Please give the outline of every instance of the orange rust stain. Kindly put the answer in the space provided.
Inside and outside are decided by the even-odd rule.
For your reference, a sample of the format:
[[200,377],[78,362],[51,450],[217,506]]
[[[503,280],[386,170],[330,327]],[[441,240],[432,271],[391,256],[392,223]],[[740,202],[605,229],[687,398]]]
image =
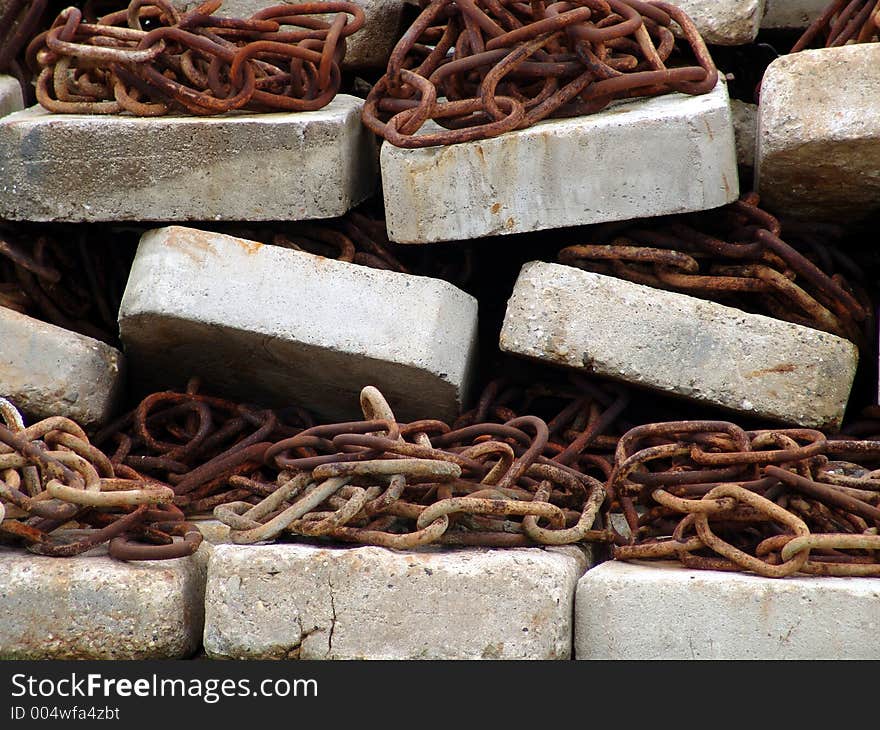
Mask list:
[[171,234],[166,240],[166,245],[179,249],[188,256],[197,262],[204,258],[203,254],[216,254],[216,250],[212,240],[213,234],[209,234],[205,232],[194,229],[182,230],[178,229]]
[[242,248],[243,248],[248,255],[254,255],[257,251],[263,247],[263,243],[255,242],[243,239],[234,239],[237,244]]
[[516,221],[513,217],[509,217],[505,223],[505,227],[509,229],[511,229],[516,225]]
[[768,374],[777,373],[788,373],[793,372],[797,369],[797,365],[785,363],[787,364],[782,364],[769,368],[757,370],[747,374],[745,377],[757,377]]
[[500,211],[501,207],[500,203],[497,202],[491,206],[490,210],[492,214],[496,214]]
[[484,153],[482,147],[483,146],[477,145],[475,149],[481,160],[481,162],[485,162]]

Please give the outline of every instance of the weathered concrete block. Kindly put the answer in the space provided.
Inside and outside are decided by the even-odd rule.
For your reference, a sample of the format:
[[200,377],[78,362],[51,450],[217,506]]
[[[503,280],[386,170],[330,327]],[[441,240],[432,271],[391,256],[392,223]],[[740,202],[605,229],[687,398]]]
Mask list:
[[198,647],[204,619],[205,563],[198,555],[174,560],[150,562],[121,562],[108,557],[104,547],[74,558],[53,558],[0,547],[3,569],[0,573],[0,659],[170,659],[191,656]]
[[742,166],[752,168],[755,163],[757,124],[757,105],[744,102],[731,98],[731,106],[734,129],[738,164]]
[[880,643],[876,639],[880,618],[880,581],[873,578],[801,577],[770,579],[748,574],[691,570],[674,563],[642,564],[609,561],[591,570],[579,581],[575,609],[575,658],[584,659],[879,659]]
[[858,219],[880,210],[880,118],[876,111],[875,101],[880,93],[880,44],[868,43],[829,49],[805,51],[775,59],[767,69],[762,84],[758,121],[757,180],[763,203],[795,217]]
[[124,383],[124,358],[118,350],[102,342],[35,319],[6,308],[0,308],[0,341],[4,342],[0,354],[0,394],[30,416],[37,419],[58,415],[69,417],[84,426],[93,426],[106,420],[113,414]]
[[445,281],[367,268],[287,249],[181,227],[169,227],[148,232],[142,237],[118,315],[121,334],[135,380],[145,385],[160,384],[199,373],[213,387],[248,400],[285,405],[296,402],[330,419],[359,416],[359,390],[373,384],[385,394],[399,418],[453,418],[464,400],[475,355],[477,324],[477,300]]
[[10,76],[0,75],[0,118],[24,108],[23,107],[23,100],[21,92],[21,88],[17,80]]
[[[53,115],[36,106],[0,119],[0,216],[14,220],[73,221],[293,220],[339,216],[368,196],[375,186],[375,154],[371,134],[359,123],[362,100],[341,94],[323,110],[302,113],[232,114],[213,117],[156,117]],[[77,150],[76,159],[71,159],[70,150]]]
[[499,344],[504,351],[648,387],[746,414],[812,427],[839,427],[855,374],[858,352],[854,344],[831,334],[678,293],[664,291],[563,265],[534,262],[524,265],[509,301]]
[[766,11],[761,24],[762,28],[774,29],[783,28],[805,28],[818,17],[829,4],[829,0],[765,0]]
[[217,545],[209,563],[204,644],[207,654],[213,658],[266,659],[562,659],[571,657],[571,621],[575,584],[588,565],[580,548],[488,550],[484,549],[395,551],[375,547],[327,548],[288,544],[261,546]]
[[[363,9],[366,21],[361,29],[347,39],[346,53],[343,62],[343,69],[384,68],[394,46],[402,33],[402,17],[405,0],[350,0]],[[224,0],[223,5],[214,15],[226,17],[249,17],[259,10],[283,3],[278,0]],[[200,2],[179,0],[174,4],[187,10],[196,7]]]
[[594,115],[549,121],[488,140],[421,149],[401,149],[384,142],[380,154],[387,224],[390,239],[407,244],[473,238],[713,208],[729,203],[739,195],[732,121],[726,88],[721,82],[711,93],[700,96],[672,95],[621,103]]
[[676,0],[673,4],[679,7],[689,15],[707,43],[722,45],[740,45],[751,43],[755,38],[760,28],[765,9],[765,0]]

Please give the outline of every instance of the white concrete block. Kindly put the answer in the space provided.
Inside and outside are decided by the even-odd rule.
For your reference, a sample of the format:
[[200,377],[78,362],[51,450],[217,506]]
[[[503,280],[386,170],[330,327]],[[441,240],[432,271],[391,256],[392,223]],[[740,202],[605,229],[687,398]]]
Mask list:
[[767,69],[762,84],[758,120],[757,181],[763,205],[795,217],[857,219],[880,210],[880,116],[877,112],[876,100],[880,94],[880,44],[868,43],[835,48],[805,51],[775,59]]
[[742,573],[690,570],[675,563],[627,563],[612,561],[592,569],[579,581],[575,609],[575,657],[579,659],[875,659],[880,659],[880,643],[875,639],[880,625],[880,582],[876,578],[800,577],[773,579]]
[[839,427],[855,374],[858,352],[854,344],[834,335],[675,292],[664,291],[559,264],[534,262],[524,265],[509,301],[500,339],[501,350],[643,386],[745,414],[812,427]]
[[765,0],[766,10],[761,24],[762,28],[772,29],[789,28],[796,29],[805,28],[822,14],[825,8],[830,4],[830,0]]
[[40,221],[76,221],[293,220],[339,216],[368,196],[375,186],[375,152],[371,135],[360,123],[362,100],[341,94],[325,108],[311,112],[258,114],[234,113],[213,117],[162,117],[142,118],[118,115],[53,115],[36,106],[0,119],[0,218]]
[[580,548],[486,550],[482,549],[394,551],[376,547],[328,548],[289,544],[258,546],[217,545],[208,566],[204,647],[209,657],[245,659],[563,659],[570,658],[575,584],[588,565]]
[[568,119],[552,120],[487,140],[420,149],[402,149],[383,142],[380,157],[389,238],[404,244],[466,239],[713,208],[731,202],[739,195],[732,121],[726,88],[721,82],[711,93],[699,96],[675,94],[617,104],[597,114]]
[[109,557],[103,547],[73,558],[38,556],[22,550],[0,548],[0,655],[1,659],[171,659],[191,656],[197,650],[203,626],[206,561],[196,554],[187,558],[163,561],[122,562]]
[[766,0],[674,0],[673,4],[679,7],[688,14],[707,43],[722,45],[741,45],[751,43],[758,34],[764,14]]
[[280,405],[298,404],[331,419],[359,417],[359,392],[367,384],[381,389],[400,418],[454,418],[466,396],[475,355],[477,328],[477,300],[445,281],[364,267],[287,249],[181,227],[152,230],[142,237],[120,308],[120,332],[135,380],[152,386],[198,374],[212,387],[252,402],[260,399]]
[[23,100],[20,86],[17,80],[13,77],[0,74],[0,118],[23,109]]
[[0,393],[33,419],[59,415],[69,417],[85,427],[98,425],[113,415],[124,384],[124,358],[118,350],[100,341],[35,319],[6,308],[0,308],[0,382]]
[[[384,68],[396,42],[403,33],[402,22],[403,9],[406,4],[405,0],[349,0],[363,9],[365,16],[365,26],[346,39],[346,53],[342,64],[344,69]],[[283,4],[277,0],[225,0],[215,16],[246,18],[265,8]],[[176,5],[185,9],[195,8],[200,2],[194,1],[177,0]],[[333,18],[331,14],[325,18]],[[322,2],[328,0],[316,0]]]

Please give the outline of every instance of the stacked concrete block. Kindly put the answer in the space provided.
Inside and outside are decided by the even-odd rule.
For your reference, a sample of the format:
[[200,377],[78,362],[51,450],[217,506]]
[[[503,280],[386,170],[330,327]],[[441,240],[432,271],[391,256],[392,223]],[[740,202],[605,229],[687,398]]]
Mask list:
[[0,118],[24,108],[23,107],[23,100],[20,86],[18,82],[15,78],[0,74]]
[[676,0],[673,4],[679,7],[689,15],[707,43],[732,46],[751,43],[756,37],[761,26],[767,0]]
[[134,378],[141,384],[166,385],[196,373],[217,388],[239,398],[283,405],[299,404],[333,420],[359,416],[359,390],[368,384],[380,388],[399,418],[454,418],[466,396],[475,353],[477,324],[477,300],[445,281],[358,266],[305,253],[181,227],[170,227],[147,232],[141,240],[119,313],[120,330]]
[[839,427],[856,371],[858,350],[850,341],[817,330],[736,309],[680,293],[663,291],[611,277],[557,264],[534,262],[524,265],[510,298],[499,343],[503,351],[646,387],[745,414],[810,427]]
[[578,583],[575,613],[575,658],[582,659],[880,659],[880,645],[875,638],[880,621],[880,582],[876,578],[802,577],[771,579],[748,574],[691,570],[673,563],[651,564],[608,562],[588,572]]
[[675,94],[617,104],[597,114],[567,119],[551,120],[495,138],[440,147],[401,149],[384,142],[380,157],[389,238],[406,244],[466,239],[706,209],[724,205],[739,196],[732,120],[726,87],[721,82],[711,93],[699,96]]
[[0,659],[168,659],[189,657],[197,651],[203,627],[206,560],[203,549],[191,557],[165,561],[124,563],[110,558],[103,547],[72,559],[46,557],[0,547],[3,569],[0,573]]
[[758,109],[757,105],[734,99],[731,99],[731,108],[735,137],[737,161],[740,166],[747,168],[753,168],[755,163]]
[[777,59],[768,67],[762,83],[758,118],[757,169],[758,186],[763,202],[771,209],[783,210],[790,216],[853,221],[880,210],[880,117],[876,112],[876,100],[880,91],[880,44],[868,43],[835,48],[805,51]]
[[761,28],[772,29],[798,29],[805,28],[820,16],[826,7],[830,4],[830,0],[765,0],[765,13],[761,24]]
[[87,427],[103,423],[114,414],[124,382],[124,358],[118,350],[102,342],[35,319],[7,308],[0,308],[0,339],[4,344],[0,353],[0,394],[12,402],[27,415],[35,419],[58,415],[68,417]]
[[361,99],[340,94],[327,107],[314,112],[264,114],[234,114],[211,117],[145,117],[86,115],[53,115],[36,106],[0,119],[0,217],[15,220],[91,222],[97,221],[294,220],[339,216],[369,196],[375,185],[375,156],[371,134],[360,125]]
[[209,562],[204,644],[207,655],[214,658],[261,659],[570,659],[575,584],[590,564],[580,548],[487,550],[483,549],[396,551],[376,547],[324,548],[302,545],[233,546],[217,545]]

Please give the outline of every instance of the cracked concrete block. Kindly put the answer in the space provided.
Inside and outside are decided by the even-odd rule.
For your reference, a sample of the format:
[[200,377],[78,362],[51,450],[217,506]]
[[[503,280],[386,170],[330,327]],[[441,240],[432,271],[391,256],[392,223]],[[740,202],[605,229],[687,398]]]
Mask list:
[[766,10],[760,27],[767,29],[796,29],[805,28],[822,14],[824,10],[829,4],[830,0],[765,0]]
[[880,43],[867,43],[836,48],[805,51],[775,59],[767,69],[762,84],[758,118],[757,183],[763,204],[793,217],[854,221],[880,211],[880,117],[876,110],[876,100],[880,94]]
[[580,659],[721,659],[732,660],[779,659],[880,659],[880,643],[876,639],[880,618],[880,582],[875,578],[851,578],[806,576],[775,579],[740,573],[690,570],[675,563],[628,563],[609,561],[588,572],[578,583],[575,613],[575,658]]
[[758,34],[765,9],[765,0],[675,0],[672,4],[678,6],[688,14],[707,43],[721,45],[741,45],[751,43]]
[[118,350],[100,341],[35,319],[6,308],[0,308],[0,341],[4,342],[0,355],[0,394],[33,419],[40,419],[52,416],[65,416],[85,427],[95,426],[109,419],[115,412],[124,383],[124,358]]
[[570,658],[574,586],[589,564],[580,547],[493,550],[428,548],[407,553],[375,547],[328,548],[291,544],[257,546],[217,545],[209,562],[204,647],[211,658],[258,659],[563,659]]
[[731,107],[734,129],[738,164],[744,167],[752,168],[755,164],[757,125],[757,117],[758,109],[757,105],[744,102],[731,98]]
[[326,107],[314,112],[257,114],[235,113],[212,117],[137,117],[117,115],[54,115],[36,106],[0,119],[0,218],[37,221],[79,221],[296,220],[339,216],[366,198],[376,186],[375,153],[372,135],[360,124],[361,99],[340,94]]
[[0,654],[0,659],[168,659],[189,657],[196,652],[203,628],[206,563],[202,548],[193,556],[174,560],[123,562],[108,557],[105,546],[73,558],[54,558],[0,547]]
[[[405,0],[350,0],[363,9],[365,16],[365,25],[358,31],[346,39],[346,53],[343,62],[343,69],[384,68],[396,42],[403,33],[402,22],[403,9],[406,4]],[[278,0],[225,0],[215,16],[246,18],[265,8],[281,4]],[[196,7],[200,2],[193,1],[177,0],[176,5],[187,10]],[[330,20],[331,16],[323,16]],[[321,2],[330,0],[317,0]]]
[[0,74],[0,118],[23,109],[23,100],[21,92],[21,88],[17,80],[13,77]]
[[476,352],[477,300],[447,282],[431,278],[379,270],[219,234],[173,226],[147,232],[141,239],[119,312],[120,330],[134,381],[151,388],[199,374],[213,389],[244,399],[283,406],[296,403],[332,420],[359,417],[359,393],[366,384],[382,390],[399,418],[455,418],[466,396]]
[[810,427],[839,428],[855,374],[859,352],[853,343],[827,333],[678,293],[659,290],[635,283],[558,264],[531,262],[523,267],[509,301],[500,338],[502,351],[642,386],[749,415]]
[[699,96],[676,94],[618,103],[599,113],[575,118],[552,120],[486,140],[422,149],[401,149],[384,142],[380,154],[386,217],[390,239],[404,243],[424,243],[475,238],[707,209],[722,206],[739,196],[733,128],[726,87],[721,81],[711,93]]

